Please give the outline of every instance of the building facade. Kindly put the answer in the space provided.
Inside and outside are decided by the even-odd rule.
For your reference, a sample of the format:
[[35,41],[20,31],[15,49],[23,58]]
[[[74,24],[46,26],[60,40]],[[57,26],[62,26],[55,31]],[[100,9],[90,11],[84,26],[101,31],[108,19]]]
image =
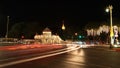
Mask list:
[[52,35],[52,33],[50,29],[49,28],[45,28],[42,33],[42,35],[40,35],[36,34],[34,37],[35,40],[41,43],[46,44],[52,44],[57,43],[57,44],[62,42],[63,40],[57,35]]

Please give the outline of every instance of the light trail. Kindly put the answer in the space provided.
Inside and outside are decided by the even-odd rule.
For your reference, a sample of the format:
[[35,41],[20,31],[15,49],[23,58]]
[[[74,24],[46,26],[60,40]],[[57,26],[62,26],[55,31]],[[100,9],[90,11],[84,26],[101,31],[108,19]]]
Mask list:
[[78,48],[75,47],[73,48],[69,48],[65,51],[60,52],[46,55],[35,57],[30,58],[21,60],[14,61],[7,63],[1,64],[0,67],[4,67],[17,64],[26,62],[35,60],[44,58],[53,56],[61,54],[75,50],[79,49],[81,47],[76,47]]
[[[72,48],[73,47],[70,47],[66,48],[58,50],[47,52],[38,54],[28,55],[27,56],[34,56],[32,55],[36,56],[44,54],[49,54],[62,51],[67,50]],[[1,59],[0,62],[4,61],[13,60],[23,57],[21,58],[25,58],[26,56],[22,56],[20,57],[14,57],[5,59]]]

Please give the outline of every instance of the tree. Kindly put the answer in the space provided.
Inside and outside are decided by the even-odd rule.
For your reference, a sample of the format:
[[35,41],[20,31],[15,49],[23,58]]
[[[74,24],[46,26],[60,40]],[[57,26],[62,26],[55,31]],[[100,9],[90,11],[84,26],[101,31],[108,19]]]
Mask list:
[[21,38],[19,37],[23,34],[24,30],[23,30],[25,27],[25,23],[23,22],[18,23],[14,24],[9,32],[9,35],[7,36],[15,38]]
[[40,27],[39,23],[38,23],[32,22],[34,23],[26,23],[26,27],[24,31],[24,36],[27,38],[34,38],[34,35],[37,33],[42,32],[42,28]]
[[9,33],[9,37],[20,38],[22,37],[20,36],[24,36],[26,38],[34,38],[34,35],[37,33],[42,31],[42,28],[41,28],[39,23],[35,22],[29,22],[25,23],[23,22],[19,22],[21,23],[17,23],[13,25]]

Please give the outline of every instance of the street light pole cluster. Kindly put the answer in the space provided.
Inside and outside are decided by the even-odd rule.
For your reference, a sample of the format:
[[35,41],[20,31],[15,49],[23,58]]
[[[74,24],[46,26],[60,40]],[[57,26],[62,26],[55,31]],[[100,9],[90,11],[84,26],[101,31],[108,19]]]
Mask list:
[[110,12],[110,47],[111,49],[114,43],[113,41],[114,41],[113,37],[114,35],[113,30],[112,17],[112,12],[113,6],[111,5],[109,5],[106,10],[106,12]]

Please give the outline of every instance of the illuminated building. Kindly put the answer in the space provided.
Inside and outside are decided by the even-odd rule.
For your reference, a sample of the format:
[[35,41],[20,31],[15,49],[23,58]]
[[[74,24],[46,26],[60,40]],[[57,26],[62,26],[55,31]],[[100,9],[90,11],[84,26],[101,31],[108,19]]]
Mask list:
[[35,40],[41,42],[39,43],[48,44],[52,44],[57,43],[57,44],[62,42],[62,39],[57,35],[52,35],[52,33],[50,29],[49,28],[45,28],[42,33],[42,35],[40,35],[36,34],[34,37]]

